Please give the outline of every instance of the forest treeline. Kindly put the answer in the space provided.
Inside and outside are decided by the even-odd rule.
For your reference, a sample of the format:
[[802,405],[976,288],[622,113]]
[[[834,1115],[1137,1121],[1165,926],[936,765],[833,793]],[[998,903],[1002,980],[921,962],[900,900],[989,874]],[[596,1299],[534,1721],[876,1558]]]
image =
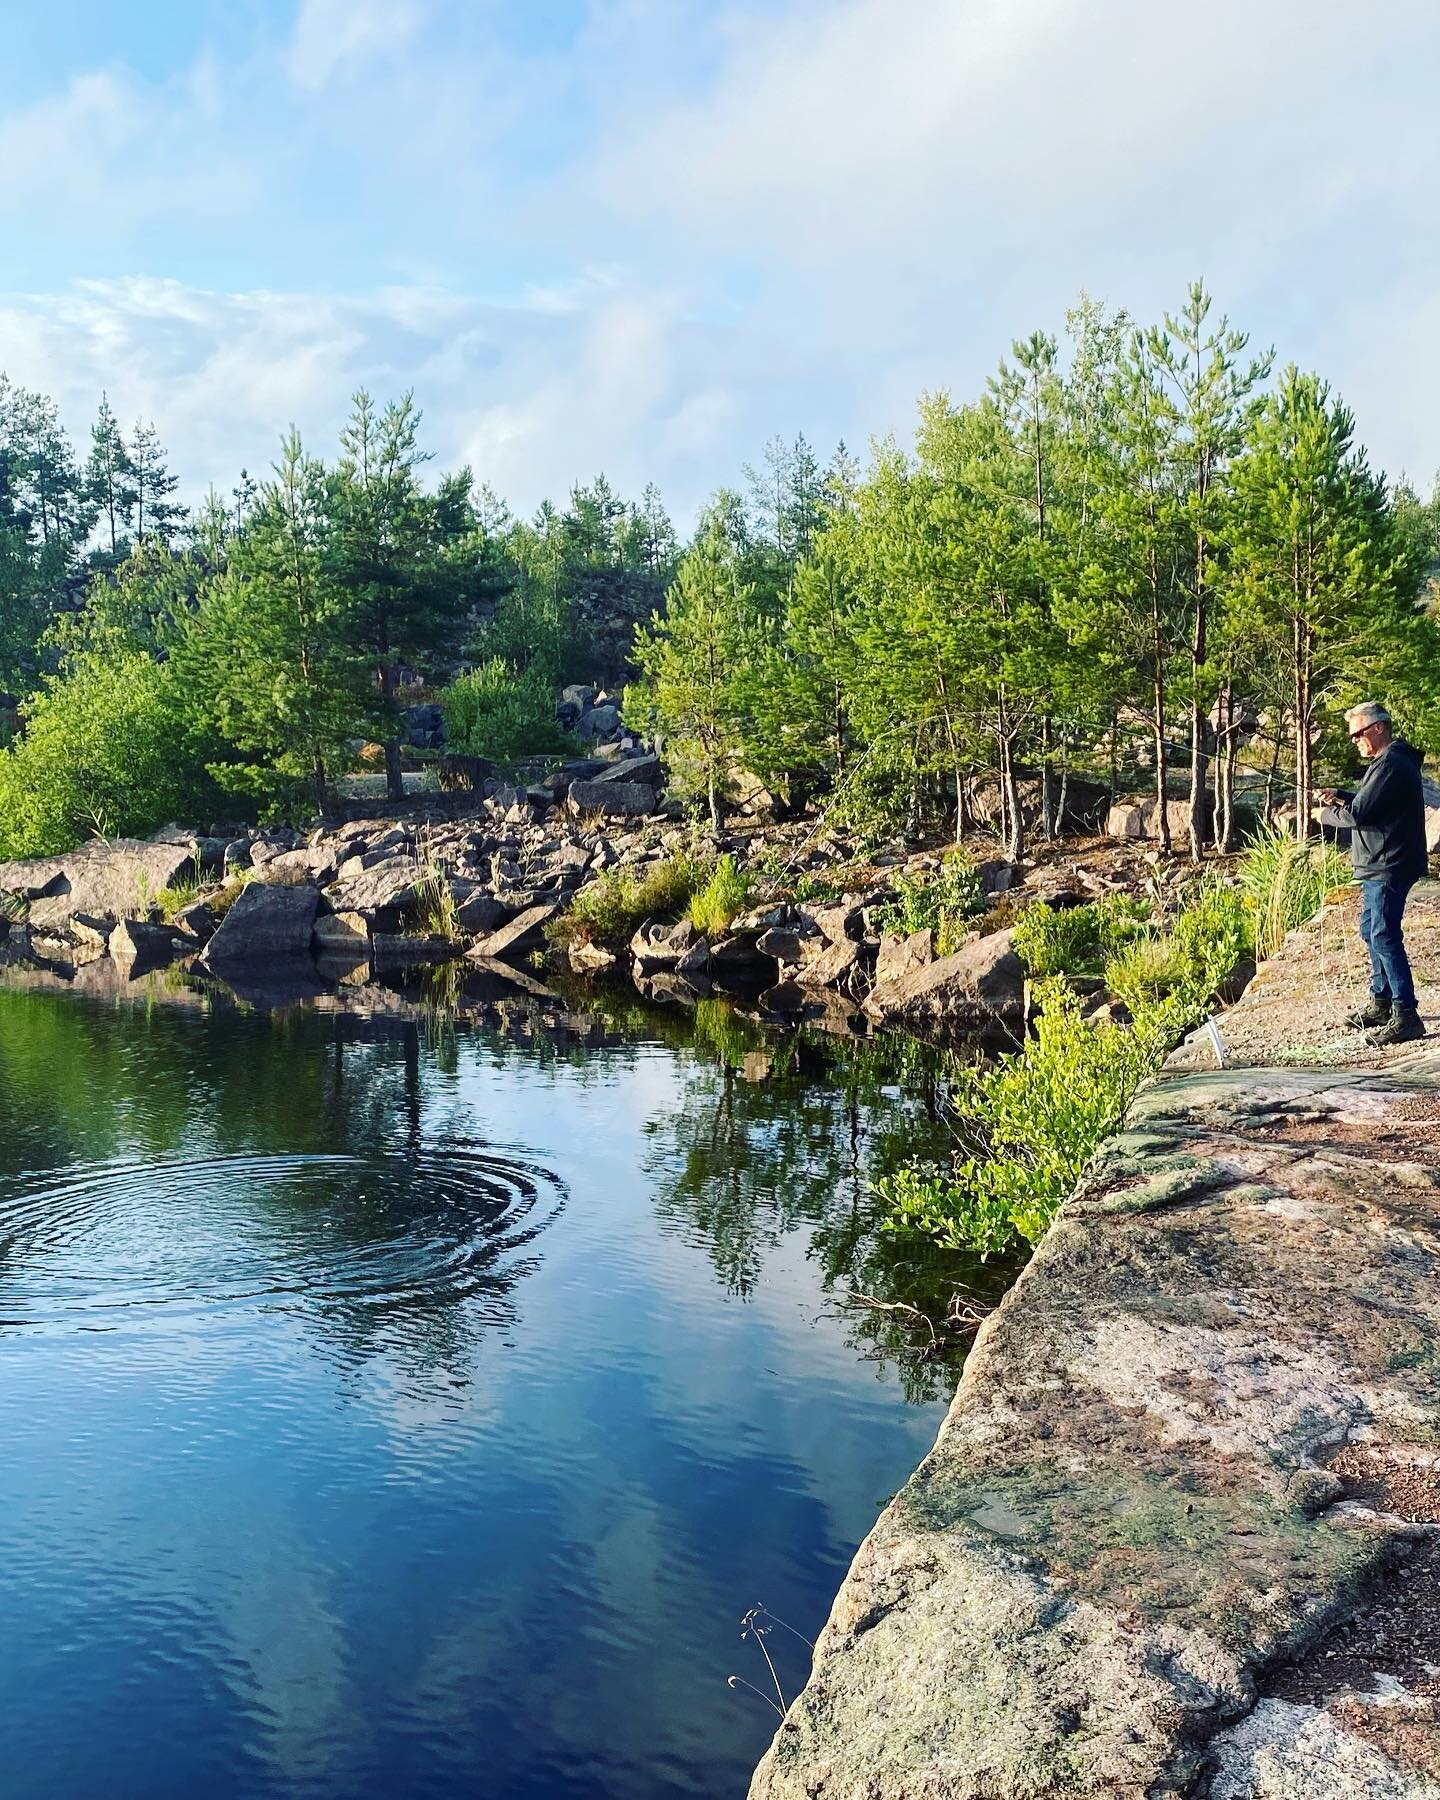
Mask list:
[[[626,719],[663,737],[674,788],[719,819],[738,786],[762,784],[783,804],[820,803],[866,834],[939,821],[965,831],[977,786],[994,792],[1009,853],[1054,828],[1070,773],[1143,781],[1187,802],[1175,849],[1233,845],[1245,770],[1262,768],[1294,789],[1297,816],[1307,819],[1317,761],[1348,754],[1334,709],[1352,697],[1385,695],[1419,742],[1440,738],[1440,632],[1428,584],[1440,541],[1440,502],[1371,469],[1347,408],[1322,379],[1254,351],[1196,283],[1178,312],[1149,327],[1083,299],[1058,333],[1020,340],[975,401],[925,396],[913,445],[877,443],[864,467],[842,448],[823,466],[804,440],[772,443],[741,485],[716,493],[683,550],[654,488],[626,503],[601,479],[520,522],[467,469],[430,480],[409,399],[378,409],[361,393],[334,457],[322,463],[290,434],[271,475],[185,513],[153,427],[123,433],[104,404],[82,461],[43,398],[0,384],[0,681],[22,698],[23,731],[0,759],[0,853],[56,849],[93,829],[130,830],[252,806],[322,806],[363,738],[385,743],[392,790],[399,782],[398,701],[449,684],[472,752],[511,755],[560,747],[551,701],[563,680],[627,681]],[[1171,847],[1170,808],[1158,808],[1158,832]]]

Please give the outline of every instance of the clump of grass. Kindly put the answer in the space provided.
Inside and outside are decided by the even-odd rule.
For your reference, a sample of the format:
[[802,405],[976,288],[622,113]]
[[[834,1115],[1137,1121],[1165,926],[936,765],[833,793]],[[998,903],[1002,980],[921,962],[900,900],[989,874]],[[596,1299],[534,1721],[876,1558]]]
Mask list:
[[637,869],[617,868],[605,872],[583,890],[551,929],[551,936],[560,943],[585,942],[616,950],[623,948],[646,918],[679,915],[709,875],[707,869],[686,855],[680,853]]
[[12,924],[19,923],[28,916],[28,904],[22,896],[8,891],[0,891],[0,917]]
[[924,929],[934,930],[936,953],[943,956],[959,947],[970,921],[986,909],[982,884],[972,860],[962,849],[948,853],[934,877],[913,878],[902,874],[895,879],[897,899],[879,912],[878,922],[882,931],[903,936]]
[[199,882],[179,882],[156,891],[150,902],[151,906],[159,911],[162,921],[167,924],[173,923],[180,912],[200,898],[203,890]]
[[689,899],[688,916],[696,931],[710,938],[721,936],[737,916],[745,910],[754,884],[752,878],[738,866],[733,855],[727,853],[717,860],[704,883]]
[[415,931],[421,935],[436,936],[453,942],[463,935],[458,918],[458,907],[445,870],[432,864],[423,866],[414,890],[413,913]]
[[216,892],[208,897],[208,903],[217,920],[223,918],[233,906],[245,888],[258,878],[258,872],[252,869],[242,868],[234,871],[224,882]]
[[1312,919],[1329,896],[1351,880],[1348,861],[1334,846],[1312,841],[1300,842],[1278,827],[1266,825],[1249,840],[1239,866],[1239,884],[1253,911],[1256,954],[1263,959],[1275,953],[1289,931]]

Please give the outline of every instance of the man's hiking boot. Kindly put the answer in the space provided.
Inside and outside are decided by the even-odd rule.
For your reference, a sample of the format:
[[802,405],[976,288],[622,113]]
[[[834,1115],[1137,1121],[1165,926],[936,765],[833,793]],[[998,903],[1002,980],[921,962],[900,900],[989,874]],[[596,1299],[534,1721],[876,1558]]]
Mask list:
[[1347,1016],[1345,1023],[1349,1029],[1367,1029],[1386,1025],[1392,1018],[1392,1003],[1389,998],[1372,994],[1365,1007],[1361,1010]]
[[1380,1029],[1368,1033],[1368,1042],[1375,1047],[1388,1047],[1414,1041],[1426,1036],[1426,1029],[1416,1009],[1396,1006],[1389,1022]]

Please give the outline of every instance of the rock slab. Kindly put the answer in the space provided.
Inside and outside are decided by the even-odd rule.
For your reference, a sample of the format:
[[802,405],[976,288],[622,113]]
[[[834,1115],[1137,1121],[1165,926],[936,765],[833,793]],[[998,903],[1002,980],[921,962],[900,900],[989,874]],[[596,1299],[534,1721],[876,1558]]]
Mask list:
[[319,901],[318,889],[308,884],[272,886],[256,881],[246,886],[224,917],[203,953],[203,961],[213,969],[270,959],[293,960],[309,956]]
[[[935,1447],[862,1544],[817,1645],[812,1675],[755,1775],[752,1800],[1186,1800],[1331,1800],[1440,1793],[1440,1728],[1433,1682],[1380,1648],[1361,1679],[1330,1693],[1326,1632],[1369,1607],[1440,1532],[1440,1382],[1440,1050],[1430,1048],[1385,1071],[1257,1069],[1171,1075],[1141,1091],[1124,1132],[1104,1148],[1011,1293],[983,1328]],[[1314,1703],[1297,1706],[1272,1692],[1283,1669],[1314,1684]]]

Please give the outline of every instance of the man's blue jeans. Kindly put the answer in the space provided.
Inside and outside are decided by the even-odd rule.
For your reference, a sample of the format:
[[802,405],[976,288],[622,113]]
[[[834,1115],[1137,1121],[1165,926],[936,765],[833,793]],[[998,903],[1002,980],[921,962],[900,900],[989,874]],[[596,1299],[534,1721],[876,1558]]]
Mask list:
[[1412,882],[1372,879],[1361,882],[1362,898],[1359,929],[1370,955],[1372,993],[1396,1006],[1414,1010],[1416,999],[1412,973],[1402,934],[1402,916]]

